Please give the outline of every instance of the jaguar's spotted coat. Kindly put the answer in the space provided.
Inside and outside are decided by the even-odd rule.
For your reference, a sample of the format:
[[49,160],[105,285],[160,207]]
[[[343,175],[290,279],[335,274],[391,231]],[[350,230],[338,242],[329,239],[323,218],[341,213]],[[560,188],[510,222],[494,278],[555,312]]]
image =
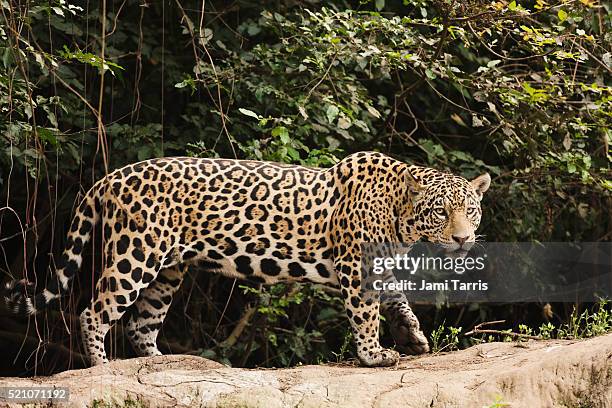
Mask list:
[[82,338],[92,364],[107,362],[103,341],[111,326],[132,306],[128,335],[136,351],[142,355],[157,355],[156,338],[174,294],[180,285],[187,265],[195,262],[212,272],[267,283],[282,281],[309,281],[340,287],[355,336],[359,358],[365,366],[383,366],[395,363],[399,355],[397,351],[382,348],[379,343],[379,304],[389,319],[398,350],[407,354],[428,352],[428,344],[406,299],[398,295],[380,300],[360,298],[360,242],[414,242],[422,238],[458,247],[475,239],[474,232],[481,220],[480,199],[491,181],[486,173],[472,181],[428,168],[410,166],[379,153],[354,153],[330,169],[317,169],[263,162],[219,159],[163,158],[138,163],[116,170],[96,183],[81,203],[71,225],[66,248],[56,271],[58,280],[36,296],[28,296],[29,287],[21,281],[8,284],[7,302],[15,311],[33,314],[69,291],[71,281],[81,266],[83,248],[97,222],[102,221],[105,264],[91,304],[81,315]]

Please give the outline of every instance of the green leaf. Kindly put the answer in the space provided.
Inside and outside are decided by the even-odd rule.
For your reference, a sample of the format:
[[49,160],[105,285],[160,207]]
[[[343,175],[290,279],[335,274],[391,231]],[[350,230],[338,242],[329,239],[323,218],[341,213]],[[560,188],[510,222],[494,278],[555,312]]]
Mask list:
[[448,154],[456,159],[467,162],[473,161],[472,157],[466,153],[462,151],[455,150],[453,151],[448,152]]
[[52,9],[56,14],[61,16],[64,17],[65,17],[63,10],[59,7],[52,7]]
[[511,12],[512,11],[516,10],[517,6],[516,1],[513,0],[512,2],[508,4],[508,8]]
[[328,105],[328,106],[326,110],[326,114],[327,118],[330,123],[333,123],[334,119],[338,116],[339,112],[339,108],[335,105]]
[[343,114],[338,120],[338,127],[341,129],[348,129],[352,125],[351,121],[345,116]]
[[375,108],[370,105],[366,105],[366,108],[371,115],[378,119],[382,116],[381,115],[379,111]]
[[591,167],[592,163],[592,161],[591,156],[586,155],[584,156],[583,156],[582,160],[584,164],[587,169]]
[[28,120],[32,118],[32,111],[31,106],[30,104],[26,104],[24,107],[24,112],[26,115],[28,119]]
[[261,118],[256,113],[250,110],[243,108],[238,108],[239,112],[247,116],[252,117],[259,120]]
[[54,147],[58,147],[58,141],[54,132],[48,129],[44,128],[37,128],[37,133],[41,140],[42,140],[49,143]]
[[277,126],[279,127],[274,128],[271,133],[273,137],[279,137],[282,143],[285,144],[289,144],[291,140],[290,139],[288,131],[286,127],[282,126]]
[[[295,149],[291,147],[288,147],[287,152],[291,159],[295,161],[299,161],[300,159],[300,157],[299,152]],[[298,304],[301,303],[301,300],[296,300],[296,302],[294,302]]]
[[11,60],[12,59],[11,48],[8,47],[4,49],[4,53],[2,58],[3,66],[6,68],[8,68]]
[[193,78],[187,78],[182,81],[175,84],[174,85],[175,88],[180,88],[178,89],[189,87],[190,90],[191,88],[191,94],[193,95],[196,90],[196,86],[195,82]]
[[561,22],[565,21],[567,19],[568,15],[568,13],[562,9],[559,9],[558,13],[557,14],[560,21]]
[[260,33],[261,32],[261,28],[258,24],[254,23],[250,23],[247,27],[247,32],[249,36],[254,36]]
[[379,11],[383,9],[385,5],[385,0],[375,0],[375,5],[377,10]]
[[59,56],[67,60],[76,60],[82,63],[98,68],[101,74],[105,73],[106,70],[110,71],[113,76],[116,74],[115,69],[120,70],[126,70],[123,67],[109,60],[105,59],[104,60],[97,55],[88,52],[84,52],[78,49],[74,52],[69,49],[65,44],[63,49],[58,52]]

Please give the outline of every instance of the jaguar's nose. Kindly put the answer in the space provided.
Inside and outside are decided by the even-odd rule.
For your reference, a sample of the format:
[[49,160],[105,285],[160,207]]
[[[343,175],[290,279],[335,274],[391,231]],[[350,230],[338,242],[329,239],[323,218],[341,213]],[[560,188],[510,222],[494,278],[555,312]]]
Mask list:
[[452,239],[461,246],[467,241],[468,237],[469,236],[460,236],[452,235]]

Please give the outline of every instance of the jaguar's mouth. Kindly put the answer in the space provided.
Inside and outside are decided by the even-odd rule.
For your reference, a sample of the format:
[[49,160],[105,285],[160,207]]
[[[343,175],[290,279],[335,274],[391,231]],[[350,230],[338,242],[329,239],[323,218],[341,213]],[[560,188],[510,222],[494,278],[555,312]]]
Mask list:
[[445,255],[445,256],[453,258],[463,258],[467,255],[474,243],[475,242],[466,242],[462,244],[454,243],[442,243],[440,244]]

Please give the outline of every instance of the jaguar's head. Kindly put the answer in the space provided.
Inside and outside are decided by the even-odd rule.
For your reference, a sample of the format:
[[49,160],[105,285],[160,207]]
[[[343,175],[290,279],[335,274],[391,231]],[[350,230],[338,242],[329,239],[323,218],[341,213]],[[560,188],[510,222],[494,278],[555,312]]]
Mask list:
[[476,232],[481,220],[481,198],[490,186],[491,178],[487,173],[481,175],[470,181],[462,177],[429,169],[411,166],[407,181],[409,185],[411,210],[406,220],[400,223],[400,231],[402,236],[409,236],[411,240],[425,239],[431,242],[442,244],[448,251],[455,251],[468,248],[476,239]]

